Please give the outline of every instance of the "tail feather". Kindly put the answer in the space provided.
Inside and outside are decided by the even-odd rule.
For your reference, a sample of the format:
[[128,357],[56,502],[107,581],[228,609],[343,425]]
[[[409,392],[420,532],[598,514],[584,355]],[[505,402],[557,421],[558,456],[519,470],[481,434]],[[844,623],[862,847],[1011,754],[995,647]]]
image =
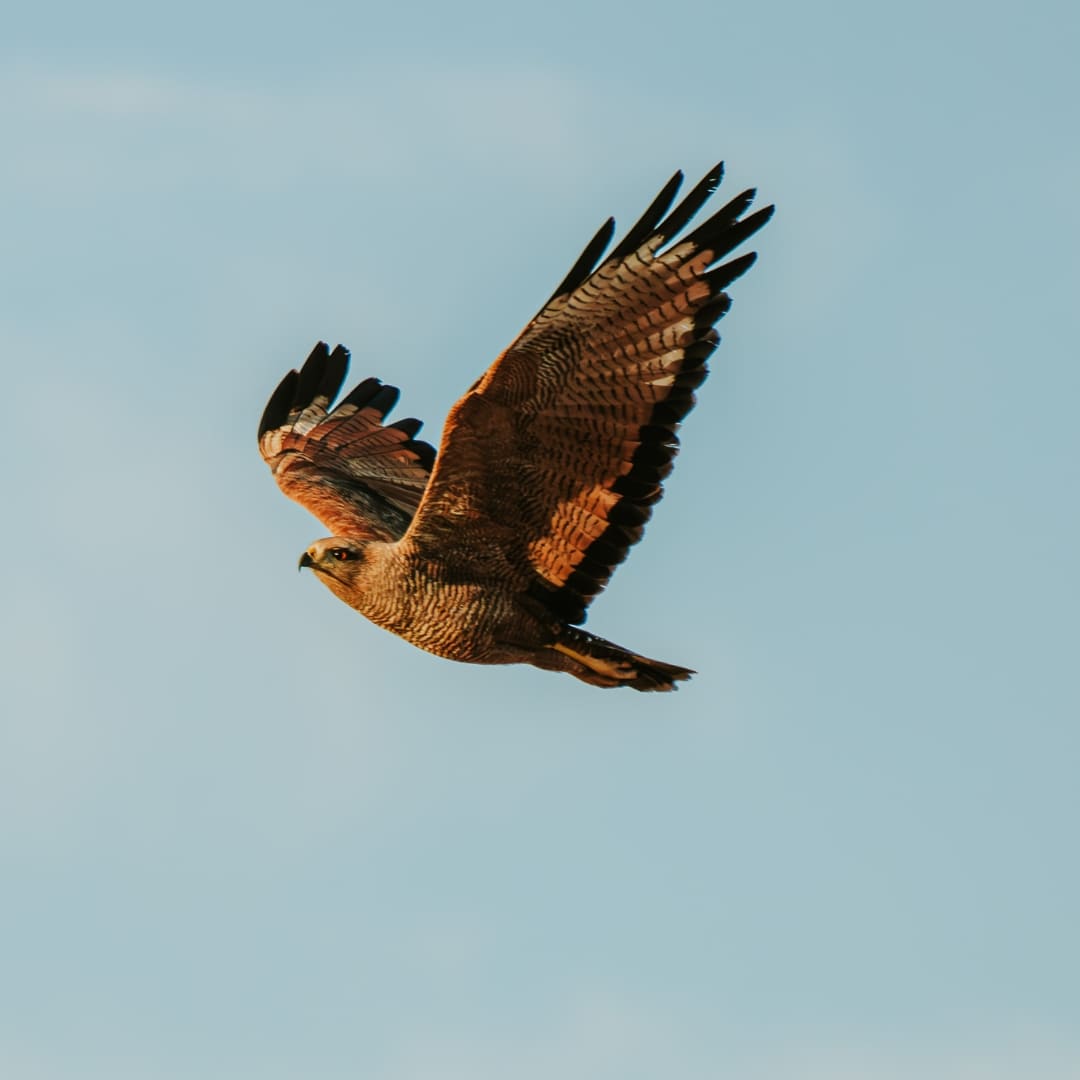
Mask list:
[[605,687],[628,686],[643,692],[677,690],[677,682],[688,680],[695,672],[691,669],[644,657],[573,626],[565,626],[555,643],[550,647],[575,663],[572,667],[568,666],[570,673],[591,684]]

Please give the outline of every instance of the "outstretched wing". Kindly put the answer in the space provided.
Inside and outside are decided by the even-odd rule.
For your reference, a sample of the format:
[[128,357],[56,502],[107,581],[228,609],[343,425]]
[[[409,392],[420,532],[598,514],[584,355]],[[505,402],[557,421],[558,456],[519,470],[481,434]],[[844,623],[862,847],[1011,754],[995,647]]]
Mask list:
[[498,536],[529,592],[553,613],[575,624],[584,621],[586,608],[642,534],[678,450],[676,430],[695,402],[694,391],[707,376],[706,360],[720,340],[713,326],[731,306],[724,289],[754,263],[753,252],[716,265],[770,219],[771,206],[744,217],[756,192],[742,192],[686,236],[678,236],[721,183],[722,165],[718,165],[669,213],[683,176],[677,172],[626,237],[603,259],[615,227],[612,219],[605,223],[543,309],[450,414],[433,476],[407,537],[421,545],[453,545],[460,551]]
[[344,382],[349,360],[349,351],[339,345],[331,352],[325,343],[317,343],[300,371],[289,371],[270,398],[259,426],[259,449],[283,492],[315,515],[334,535],[395,541],[404,534],[421,500],[436,456],[432,445],[414,438],[422,425],[418,419],[406,419],[384,426],[383,419],[397,401],[399,390],[372,377],[362,381],[331,410],[330,406]]

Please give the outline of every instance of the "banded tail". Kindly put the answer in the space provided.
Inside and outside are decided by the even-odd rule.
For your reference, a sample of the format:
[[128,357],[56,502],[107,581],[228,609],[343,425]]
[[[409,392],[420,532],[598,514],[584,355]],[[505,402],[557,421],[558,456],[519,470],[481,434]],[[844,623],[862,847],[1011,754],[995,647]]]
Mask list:
[[549,647],[581,665],[583,670],[571,671],[579,678],[591,684],[604,687],[628,686],[643,692],[677,690],[677,682],[688,680],[695,672],[690,669],[641,656],[575,626],[564,626],[557,641]]

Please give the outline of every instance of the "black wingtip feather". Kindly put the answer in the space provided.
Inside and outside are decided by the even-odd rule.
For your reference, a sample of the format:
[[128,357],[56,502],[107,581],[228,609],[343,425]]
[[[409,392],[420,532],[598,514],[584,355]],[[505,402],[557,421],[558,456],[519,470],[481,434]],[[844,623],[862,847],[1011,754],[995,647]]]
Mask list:
[[608,515],[608,520],[612,525],[621,526],[635,526],[644,525],[647,521],[649,516],[648,512],[629,500],[622,500],[613,507]]
[[[703,359],[699,366],[684,370],[676,379],[676,385],[681,389],[693,391],[700,387],[707,377],[709,373]],[[708,348],[710,354],[716,347],[714,343],[709,343]]]
[[583,570],[575,570],[568,578],[564,587],[575,593],[583,599],[591,598],[603,590],[606,583],[607,577],[602,581],[597,579],[593,574]]
[[320,384],[326,372],[330,354],[328,345],[320,340],[312,350],[299,372],[299,378],[296,388],[293,405],[303,407],[310,403],[316,395]]
[[717,293],[716,297],[700,309],[698,315],[719,305],[721,301],[727,301],[727,305],[720,314],[725,313],[730,303],[730,298],[720,291],[724,289],[744,274],[753,266],[757,259],[757,252],[751,252],[725,263],[703,275],[705,279]]
[[435,447],[425,441],[419,440],[411,440],[405,444],[407,449],[415,453],[421,464],[430,472],[433,468],[437,453]]
[[723,177],[724,165],[721,161],[694,187],[678,205],[656,228],[655,232],[666,240],[675,237],[698,212],[713,193],[718,189]]
[[610,243],[614,234],[615,226],[614,218],[609,217],[586,246],[566,276],[553,293],[547,302],[549,304],[558,297],[573,291],[588,278],[595,268],[598,261]]
[[321,377],[314,397],[324,397],[328,404],[333,402],[340,390],[345,378],[348,369],[349,355],[348,351],[339,346],[326,359]]
[[391,411],[400,396],[400,391],[396,386],[383,385],[379,391],[367,401],[363,407],[373,409],[382,417]]
[[656,231],[657,225],[670,207],[684,179],[681,169],[671,177],[636,223],[607,258],[605,262],[615,259],[622,259],[634,252]]
[[[660,482],[659,477],[655,480],[647,479],[643,480],[635,478],[632,474],[628,474],[615,480],[611,486],[611,490],[638,503],[643,503],[657,494]],[[594,554],[592,543],[587,550],[590,555]]]
[[404,432],[411,440],[419,431],[423,425],[422,421],[415,418],[406,418],[385,426]]
[[770,205],[740,220],[726,220],[719,217],[724,211],[705,223],[688,238],[695,243],[699,250],[710,249],[713,254],[713,261],[717,262],[741,244],[766,224],[773,215],[774,207]]
[[404,442],[404,447],[415,454],[423,466],[429,470],[433,467],[436,454],[436,450],[431,444],[414,438],[423,426],[423,422],[415,418],[406,418],[386,426],[401,431],[408,436],[408,441]]
[[699,250],[713,248],[721,241],[727,239],[733,228],[737,228],[740,216],[751,206],[757,189],[747,189],[737,195],[711,215],[688,235],[680,239],[678,243],[691,243]]
[[383,383],[377,378],[369,376],[356,385],[342,400],[337,407],[348,405],[362,408],[369,402],[371,398],[383,388]]
[[295,394],[295,390],[299,377],[297,370],[291,370],[284,377],[278,385],[268,401],[261,418],[258,430],[258,437],[260,441],[266,433],[281,426],[286,420]]
[[312,348],[302,367],[305,367],[310,364],[316,364],[328,357],[330,352],[328,344],[320,339]]

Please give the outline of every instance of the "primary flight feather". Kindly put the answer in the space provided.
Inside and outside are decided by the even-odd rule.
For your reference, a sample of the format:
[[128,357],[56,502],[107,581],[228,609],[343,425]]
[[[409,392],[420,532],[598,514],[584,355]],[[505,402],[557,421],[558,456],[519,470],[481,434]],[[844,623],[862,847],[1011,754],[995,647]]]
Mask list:
[[748,214],[755,192],[743,191],[690,232],[684,230],[720,184],[723,166],[717,166],[673,208],[683,174],[674,175],[632,229],[607,255],[615,224],[607,220],[541,311],[450,412],[438,457],[430,445],[416,439],[419,420],[383,423],[399,392],[369,377],[333,406],[346,374],[349,352],[318,343],[299,372],[289,372],[271,397],[259,427],[259,448],[284,493],[311,511],[334,535],[311,545],[299,560],[339,597],[374,622],[437,656],[473,663],[524,663],[571,674],[591,685],[668,691],[694,673],[689,669],[644,657],[580,629],[589,605],[642,534],[678,450],[677,428],[695,403],[694,391],[707,376],[706,360],[720,340],[714,327],[731,305],[725,289],[755,262],[754,252],[721,261],[770,219],[772,206]]

